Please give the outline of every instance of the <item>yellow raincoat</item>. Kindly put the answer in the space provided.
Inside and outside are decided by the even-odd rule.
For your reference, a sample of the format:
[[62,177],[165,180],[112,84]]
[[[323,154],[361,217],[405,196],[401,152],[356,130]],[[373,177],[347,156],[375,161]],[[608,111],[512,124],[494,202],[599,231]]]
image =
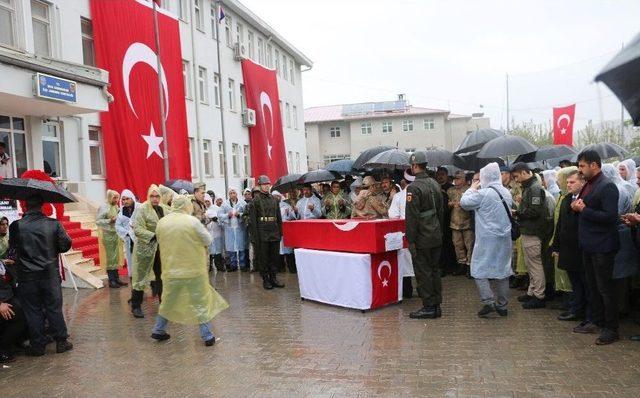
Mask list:
[[165,197],[170,199],[169,195],[163,195],[160,188],[155,185],[151,185],[148,191],[147,201],[141,205],[137,207],[132,217],[132,224],[136,242],[134,246],[133,259],[134,264],[132,278],[132,288],[135,290],[144,290],[148,281],[148,277],[153,265],[158,245],[156,238],[156,228],[159,218],[150,201],[149,197],[154,191],[162,196],[161,202],[159,206],[162,208],[164,216],[169,214],[171,210],[164,202]]
[[172,205],[172,213],[160,220],[157,225],[156,232],[160,248],[162,267],[163,295],[158,314],[172,322],[191,325],[206,323],[210,321],[220,312],[228,307],[228,303],[214,290],[209,281],[208,268],[208,248],[211,242],[211,236],[197,218],[191,216],[192,210],[191,201],[185,196],[179,195],[174,197]]
[[115,228],[115,223],[110,221],[117,216],[119,211],[118,205],[110,205],[115,195],[119,195],[116,191],[108,190],[107,195],[106,202],[99,208],[95,222],[98,227],[99,252],[100,264],[105,266],[107,271],[116,270],[122,265],[123,254],[122,251],[122,243],[118,237]]

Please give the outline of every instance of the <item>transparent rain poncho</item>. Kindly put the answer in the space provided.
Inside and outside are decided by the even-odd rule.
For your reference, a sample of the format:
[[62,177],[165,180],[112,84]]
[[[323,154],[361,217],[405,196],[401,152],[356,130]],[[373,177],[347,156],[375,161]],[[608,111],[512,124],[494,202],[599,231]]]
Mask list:
[[98,210],[95,222],[98,228],[99,254],[100,264],[105,266],[108,271],[117,270],[122,263],[123,256],[122,247],[122,243],[117,234],[115,226],[115,222],[111,222],[112,219],[117,218],[119,210],[119,206],[111,204],[113,198],[119,195],[116,191],[108,190],[107,193],[106,201]]
[[547,190],[554,198],[557,201],[560,195],[560,189],[557,182],[557,172],[554,170],[546,170],[542,172],[544,180],[545,185]]
[[631,210],[633,196],[626,187],[624,181],[620,175],[618,169],[611,164],[604,164],[602,167],[602,171],[603,175],[613,182],[617,187],[619,192],[618,207],[618,213],[622,215],[627,213]]
[[163,295],[158,314],[171,321],[183,324],[193,325],[209,322],[220,312],[228,307],[228,303],[214,290],[209,281],[208,266],[208,248],[211,242],[211,237],[209,233],[199,220],[192,216],[192,203],[186,196],[178,195],[173,198],[172,205],[172,212],[159,221],[156,230],[162,264]]
[[626,178],[622,178],[624,187],[630,194],[633,198],[638,190],[636,170],[636,162],[632,159],[628,159],[623,161],[618,164],[618,169],[623,168],[626,172]]

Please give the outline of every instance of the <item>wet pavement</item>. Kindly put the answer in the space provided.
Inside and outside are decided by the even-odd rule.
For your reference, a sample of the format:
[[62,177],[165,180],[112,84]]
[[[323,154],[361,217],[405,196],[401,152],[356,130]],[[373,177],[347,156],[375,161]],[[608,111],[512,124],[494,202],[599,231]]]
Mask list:
[[[46,356],[38,358],[19,357],[17,361],[0,370],[2,397],[269,397],[417,396],[450,397],[640,397],[640,344],[625,340],[602,348],[594,345],[594,335],[577,335],[570,332],[574,324],[555,320],[558,311],[546,309],[525,312],[513,299],[506,318],[479,319],[475,314],[479,308],[474,284],[463,277],[444,278],[445,300],[442,319],[424,321],[408,319],[408,313],[420,306],[416,298],[373,312],[365,313],[299,300],[296,275],[284,275],[285,289],[264,292],[256,274],[222,273],[213,278],[216,287],[231,306],[214,320],[214,333],[221,339],[212,347],[205,347],[199,337],[197,327],[169,326],[171,340],[159,344],[149,338],[157,306],[150,297],[143,306],[148,317],[141,320],[132,318],[127,307],[129,289],[74,292],[65,288],[65,313],[75,350],[56,355],[50,345]],[[626,321],[621,330],[623,337],[640,332],[640,327]]]

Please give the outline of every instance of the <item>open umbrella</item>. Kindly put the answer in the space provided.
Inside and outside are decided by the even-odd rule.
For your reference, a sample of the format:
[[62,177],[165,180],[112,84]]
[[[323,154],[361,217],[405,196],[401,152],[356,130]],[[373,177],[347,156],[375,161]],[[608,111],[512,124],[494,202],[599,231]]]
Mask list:
[[486,129],[479,129],[468,134],[463,140],[455,152],[455,154],[467,153],[480,150],[486,143],[496,138],[504,135],[504,132],[496,129],[484,128]]
[[495,162],[499,164],[500,166],[504,166],[505,164],[504,160],[497,158],[478,158],[476,154],[480,151],[473,152],[459,155],[454,159],[454,166],[464,170],[474,171],[478,171],[482,168],[490,163]]
[[537,151],[521,155],[516,158],[515,162],[525,162],[523,163],[545,161],[553,159],[558,159],[562,160],[564,157],[568,160],[576,154],[578,154],[576,150],[566,145],[549,145],[540,147]]
[[516,155],[519,155],[536,151],[538,148],[520,136],[510,135],[504,135],[490,141],[485,144],[477,155],[478,158],[499,158]]
[[[605,143],[594,144],[588,145],[582,148],[581,151],[590,150],[595,150],[600,156],[603,160],[606,159],[617,157],[623,158],[626,157],[628,152],[622,147],[616,144],[612,143],[605,142]],[[576,163],[579,154],[575,154],[571,160]]]
[[379,146],[368,149],[362,152],[354,162],[351,169],[358,171],[364,171],[364,164],[376,155],[380,153],[392,149],[396,148],[392,146],[382,145],[384,146]]
[[623,48],[602,70],[595,78],[596,81],[604,82],[619,99],[623,103],[633,120],[635,125],[640,125],[640,34],[632,39],[630,43]]
[[446,165],[453,165],[455,160],[458,156],[451,152],[445,149],[437,148],[429,149],[423,152],[426,154],[427,161],[427,165],[431,167],[438,167]]
[[284,192],[290,191],[296,187],[299,179],[303,175],[299,174],[289,174],[279,178],[273,185],[271,189]]
[[321,169],[308,172],[300,177],[297,182],[298,185],[317,183],[328,182],[336,180],[341,180],[342,176],[337,172]]
[[39,195],[45,203],[69,203],[76,202],[75,197],[71,193],[59,186],[50,182],[33,179],[11,178],[7,178],[0,181],[0,197],[10,199],[25,200],[34,195]]
[[409,167],[409,154],[405,151],[394,148],[380,153],[376,155],[363,165],[366,168],[381,168],[393,170],[403,170]]
[[174,180],[167,180],[163,185],[173,190],[179,194],[182,189],[190,194],[194,194],[194,186],[192,182],[187,180],[179,179]]
[[352,167],[355,161],[348,159],[344,159],[342,160],[337,160],[330,163],[324,167],[325,170],[338,172],[343,175],[352,173]]

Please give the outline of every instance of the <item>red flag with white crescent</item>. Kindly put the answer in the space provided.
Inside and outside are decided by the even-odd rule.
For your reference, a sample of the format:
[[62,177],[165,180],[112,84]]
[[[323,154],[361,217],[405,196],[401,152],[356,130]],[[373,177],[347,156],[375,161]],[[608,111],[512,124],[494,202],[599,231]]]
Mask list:
[[[158,50],[155,43],[154,14],[152,3],[141,0],[91,0],[91,15],[93,26],[97,66],[109,72],[110,92],[115,100],[109,104],[109,111],[101,113],[101,120],[104,144],[107,184],[108,188],[120,191],[126,188],[133,190],[138,197],[145,197],[150,184],[163,182],[165,178],[163,164],[165,144],[167,148],[171,178],[191,179],[191,170],[186,116],[179,23],[175,17],[160,8],[156,8],[160,43],[160,66],[158,67]],[[159,101],[160,93],[158,78],[160,78],[164,102],[167,142],[164,142]]]
[[554,144],[558,145],[561,144],[573,146],[573,130],[575,110],[575,104],[573,104],[568,106],[559,108],[553,108]]
[[371,272],[372,294],[371,308],[377,308],[398,301],[399,279],[398,251],[395,250],[386,252],[371,254]]
[[267,69],[249,60],[242,60],[242,67],[247,108],[255,110],[256,115],[256,125],[249,128],[252,170],[252,176],[268,175],[273,183],[278,178],[287,174],[287,168],[285,148],[283,133],[276,72],[272,69]]

